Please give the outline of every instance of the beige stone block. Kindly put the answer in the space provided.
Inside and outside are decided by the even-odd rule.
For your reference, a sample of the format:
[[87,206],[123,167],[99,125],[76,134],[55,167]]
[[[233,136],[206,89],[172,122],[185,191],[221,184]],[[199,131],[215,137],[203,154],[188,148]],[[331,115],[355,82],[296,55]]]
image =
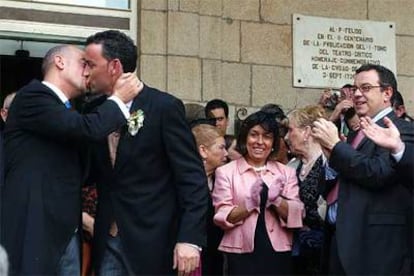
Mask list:
[[201,67],[200,60],[196,58],[184,57],[177,57],[170,56],[168,59],[168,92],[174,95],[183,100],[196,101],[201,101]]
[[174,12],[170,12],[168,18],[168,53],[173,54],[191,56],[197,56],[199,53],[199,16],[195,14],[190,13]]
[[145,9],[150,10],[163,10],[163,11],[167,10],[168,4],[168,0],[141,0],[141,8],[145,10]]
[[396,23],[396,33],[399,34],[410,35],[414,35],[414,24],[413,20],[414,8],[414,2],[411,0],[377,0],[373,1],[368,1],[369,19],[377,21],[392,21]]
[[208,101],[215,98],[222,99],[230,104],[243,105],[250,105],[250,65],[246,65],[237,63],[229,63],[213,60],[203,60],[203,101]]
[[202,94],[202,100],[207,102],[208,101],[215,98],[223,99],[223,94],[221,89],[222,83],[222,62],[215,60],[203,60],[202,65],[202,77],[203,81]]
[[292,41],[291,26],[281,26],[270,24],[249,23],[241,22],[241,39],[242,43],[241,48],[241,58],[242,62],[249,63],[264,64],[275,65],[292,66]]
[[253,88],[252,105],[259,107],[271,103],[280,105],[285,110],[294,108],[296,105],[297,99],[297,91],[292,86],[292,68],[269,66],[253,66],[252,86]]
[[200,2],[201,0],[180,0],[180,11],[193,12],[197,13],[199,12]]
[[222,14],[222,0],[200,0],[200,8],[199,10],[200,14],[205,15],[210,15],[221,16]]
[[223,19],[221,24],[222,28],[221,47],[221,56],[224,61],[233,61],[240,62],[240,21],[236,20]]
[[307,88],[309,89],[296,89],[296,94],[297,100],[295,108],[300,108],[311,105],[315,105],[319,103],[318,102],[323,91],[323,89],[311,89]]
[[143,11],[141,21],[141,49],[142,53],[147,54],[166,54],[167,40],[167,16],[165,12]]
[[241,105],[250,105],[251,99],[251,69],[250,65],[235,63],[222,63],[222,81],[221,90],[223,95],[222,99],[229,103]]
[[252,105],[259,108],[266,104],[272,103],[280,105],[284,111],[286,113],[294,109],[310,105],[317,104],[317,103],[322,92],[320,89],[303,89],[292,87],[292,68],[288,67],[262,66],[256,65],[258,66],[253,66],[253,83],[252,85],[253,89]]
[[345,19],[366,20],[367,10],[366,0],[314,0],[310,1],[296,0],[262,0],[261,13],[262,19],[265,21],[280,24],[291,24],[292,20],[292,14],[296,13],[324,17],[338,18]]
[[407,114],[411,116],[412,117],[414,117],[414,76],[397,76],[398,78],[398,89],[401,94],[402,94]]
[[409,75],[414,76],[414,56],[413,52],[414,46],[414,37],[404,37],[398,36],[396,40],[396,44],[397,64],[397,73],[403,75]]
[[223,15],[225,18],[229,18],[242,20],[255,21],[259,21],[260,19],[259,14],[260,0],[223,0]]
[[204,58],[221,59],[221,25],[222,19],[215,17],[204,16],[200,16],[200,56]]
[[171,11],[178,11],[179,9],[179,4],[180,4],[179,0],[167,0],[168,2],[168,10]]
[[148,85],[159,89],[165,91],[166,89],[167,67],[167,56],[147,55],[141,55],[140,60],[140,64],[141,72],[140,76],[143,82]]

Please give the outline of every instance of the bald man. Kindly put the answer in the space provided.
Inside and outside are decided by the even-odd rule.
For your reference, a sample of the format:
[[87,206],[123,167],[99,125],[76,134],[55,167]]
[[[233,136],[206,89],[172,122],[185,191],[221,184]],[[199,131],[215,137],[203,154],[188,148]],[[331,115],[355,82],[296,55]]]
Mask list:
[[74,46],[62,45],[50,49],[44,58],[42,66],[44,81],[34,80],[18,91],[9,112],[4,134],[5,142],[5,180],[1,196],[1,241],[9,255],[11,274],[52,275],[80,275],[79,239],[78,234],[81,212],[81,186],[84,175],[80,160],[79,146],[83,141],[102,139],[110,133],[126,124],[129,113],[125,104],[134,98],[140,90],[139,81],[134,75],[123,75],[118,79],[114,94],[92,113],[83,115],[71,110],[69,100],[79,95],[86,90],[83,72],[85,64],[83,51]]

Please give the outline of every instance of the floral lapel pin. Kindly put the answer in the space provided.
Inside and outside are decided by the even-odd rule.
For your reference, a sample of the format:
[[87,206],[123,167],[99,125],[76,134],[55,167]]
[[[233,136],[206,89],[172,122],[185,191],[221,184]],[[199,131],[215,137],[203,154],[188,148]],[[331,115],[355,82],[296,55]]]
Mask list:
[[140,108],[132,113],[131,114],[128,120],[128,132],[129,132],[131,136],[135,136],[143,125],[144,119],[144,113]]

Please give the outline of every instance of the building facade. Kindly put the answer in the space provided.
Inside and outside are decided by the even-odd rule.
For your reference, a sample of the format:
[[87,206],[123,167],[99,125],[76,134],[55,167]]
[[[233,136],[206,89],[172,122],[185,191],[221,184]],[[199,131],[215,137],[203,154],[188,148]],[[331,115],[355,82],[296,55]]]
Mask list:
[[144,82],[175,95],[186,102],[205,104],[209,99],[220,98],[230,103],[230,116],[233,121],[238,109],[245,107],[249,113],[268,103],[280,104],[285,111],[317,102],[324,88],[298,88],[293,86],[292,15],[296,13],[304,15],[356,20],[393,21],[396,26],[396,60],[399,86],[409,114],[414,114],[414,55],[412,51],[414,47],[414,3],[410,0],[227,0],[150,0],[110,1],[106,0],[84,1],[56,1],[46,0],[18,1],[0,0],[0,52],[2,56],[13,55],[17,49],[25,49],[26,45],[36,44],[33,50],[29,50],[33,56],[41,57],[50,45],[63,42],[81,44],[85,37],[96,31],[112,28],[126,32],[136,41],[139,49],[139,64],[138,73]]

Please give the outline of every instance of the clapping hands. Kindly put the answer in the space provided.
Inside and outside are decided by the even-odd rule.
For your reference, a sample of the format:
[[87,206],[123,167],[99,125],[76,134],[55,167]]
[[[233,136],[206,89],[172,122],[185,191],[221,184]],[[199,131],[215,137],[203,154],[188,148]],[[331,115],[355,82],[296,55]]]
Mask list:
[[270,184],[268,194],[268,199],[266,205],[267,208],[271,206],[272,204],[277,206],[280,204],[280,200],[281,200],[280,196],[283,190],[284,186],[284,180],[280,178],[277,178]]
[[256,180],[256,182],[251,186],[250,191],[246,198],[245,205],[245,206],[248,212],[255,210],[260,213],[260,194],[262,190],[263,186],[263,182],[260,178]]

